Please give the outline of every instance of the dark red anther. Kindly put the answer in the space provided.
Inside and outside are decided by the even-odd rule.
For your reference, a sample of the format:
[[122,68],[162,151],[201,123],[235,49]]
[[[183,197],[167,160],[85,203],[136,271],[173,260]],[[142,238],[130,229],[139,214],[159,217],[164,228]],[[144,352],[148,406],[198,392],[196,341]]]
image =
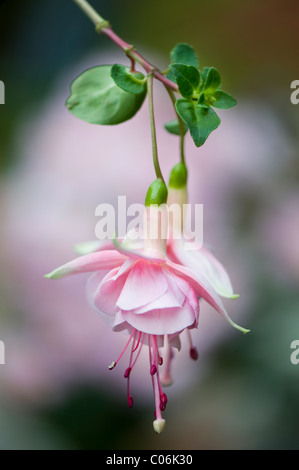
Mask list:
[[163,363],[163,359],[164,358],[160,357],[158,359],[158,364],[161,366]]
[[160,397],[161,403],[162,403],[166,405],[168,400],[167,397],[168,396],[164,393],[161,393]]
[[163,411],[166,409],[166,403],[164,403],[160,402],[160,410]]
[[157,368],[155,364],[153,364],[150,369],[150,373],[152,376],[157,372]]
[[191,359],[196,360],[198,359],[198,353],[196,348],[192,347],[191,349],[190,347],[190,355]]
[[130,374],[131,370],[131,368],[129,367],[125,370],[124,377],[124,378],[128,378]]
[[132,396],[128,396],[128,404],[129,408],[132,408],[133,406],[133,397]]

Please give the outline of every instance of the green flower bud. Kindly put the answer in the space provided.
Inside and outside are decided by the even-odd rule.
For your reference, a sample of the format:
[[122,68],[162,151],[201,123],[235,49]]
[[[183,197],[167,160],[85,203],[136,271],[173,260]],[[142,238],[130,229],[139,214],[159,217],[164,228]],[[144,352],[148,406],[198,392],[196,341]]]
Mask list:
[[169,183],[169,187],[176,188],[182,188],[186,186],[187,182],[188,174],[186,165],[183,163],[177,163],[173,168],[170,174]]
[[168,195],[168,190],[166,185],[164,181],[158,178],[154,181],[151,184],[148,189],[145,200],[145,206],[156,205],[166,204]]

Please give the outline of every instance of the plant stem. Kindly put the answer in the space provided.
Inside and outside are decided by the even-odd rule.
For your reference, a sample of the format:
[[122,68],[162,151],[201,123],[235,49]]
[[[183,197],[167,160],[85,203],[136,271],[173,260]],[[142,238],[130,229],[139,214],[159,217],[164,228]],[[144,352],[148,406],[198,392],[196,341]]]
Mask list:
[[105,21],[89,3],[85,0],[73,0],[90,19],[95,25],[98,25],[100,23],[104,23]]
[[176,92],[178,92],[178,88],[176,84],[171,81],[164,76],[159,69],[146,60],[142,55],[137,52],[133,45],[128,44],[113,31],[108,21],[99,15],[93,7],[89,4],[87,0],[73,0],[78,6],[90,19],[95,25],[97,33],[103,33],[125,52],[128,57],[141,65],[147,73],[152,73],[154,77]]
[[161,170],[158,157],[157,144],[156,135],[155,120],[154,116],[153,95],[153,74],[149,74],[147,78],[148,97],[149,109],[150,124],[151,132],[152,146],[153,162],[155,170],[156,176],[156,177],[160,179],[164,182],[164,179]]
[[176,99],[174,94],[172,90],[167,86],[165,86],[166,89],[169,95],[174,107],[175,113],[176,113],[179,125],[180,133],[180,153],[181,163],[185,164],[184,145],[185,137],[185,133],[184,124],[181,118],[177,112],[175,106]]

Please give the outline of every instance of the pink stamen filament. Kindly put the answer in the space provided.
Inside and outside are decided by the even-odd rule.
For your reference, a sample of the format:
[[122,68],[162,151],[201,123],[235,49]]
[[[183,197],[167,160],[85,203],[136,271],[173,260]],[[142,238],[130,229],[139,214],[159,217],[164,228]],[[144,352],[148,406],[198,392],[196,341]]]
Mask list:
[[[132,408],[133,404],[133,399],[131,395],[130,394],[130,375],[132,368],[132,364],[134,351],[136,339],[136,331],[134,328],[133,333],[134,335],[132,345],[130,356],[129,366],[125,372],[125,378],[127,378],[127,396],[128,404],[129,408]],[[128,373],[126,376],[126,372],[128,371]]]
[[111,370],[116,367],[117,363],[119,362],[129,345],[136,331],[134,328],[127,343],[122,352],[116,361],[113,361],[111,365],[108,367],[110,371]]
[[131,369],[132,371],[138,359],[142,349],[144,341],[144,336],[146,335],[142,334],[142,339],[140,343],[140,346],[135,359],[131,367]]
[[141,332],[140,330],[139,334],[138,341],[136,346],[133,351],[134,353],[136,351],[139,345],[142,333]]
[[161,379],[164,385],[169,385],[172,383],[171,370],[171,361],[173,357],[173,354],[171,346],[169,345],[168,336],[165,335],[165,340],[164,338],[165,344],[165,350],[166,348],[164,359],[165,357],[164,364],[165,364],[164,369],[162,375],[162,379]]
[[156,368],[156,372],[154,376],[153,376],[154,393],[156,409],[156,419],[162,419],[162,415],[161,410],[162,412],[165,408],[164,404],[161,401],[161,395],[163,394],[159,376],[159,373],[157,365],[158,361],[158,357],[157,336],[155,335],[152,336],[153,348],[153,364]]

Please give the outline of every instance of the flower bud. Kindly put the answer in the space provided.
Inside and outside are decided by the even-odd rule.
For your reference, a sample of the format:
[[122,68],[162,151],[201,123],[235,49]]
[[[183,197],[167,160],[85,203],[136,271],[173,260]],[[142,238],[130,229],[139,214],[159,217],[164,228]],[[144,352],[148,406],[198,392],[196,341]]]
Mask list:
[[151,205],[158,205],[166,204],[167,200],[168,192],[165,182],[158,178],[152,183],[151,184],[148,189],[145,200],[145,206],[147,207]]
[[187,183],[188,174],[186,165],[183,163],[177,163],[173,168],[170,174],[169,183],[169,187],[178,189],[186,187]]

